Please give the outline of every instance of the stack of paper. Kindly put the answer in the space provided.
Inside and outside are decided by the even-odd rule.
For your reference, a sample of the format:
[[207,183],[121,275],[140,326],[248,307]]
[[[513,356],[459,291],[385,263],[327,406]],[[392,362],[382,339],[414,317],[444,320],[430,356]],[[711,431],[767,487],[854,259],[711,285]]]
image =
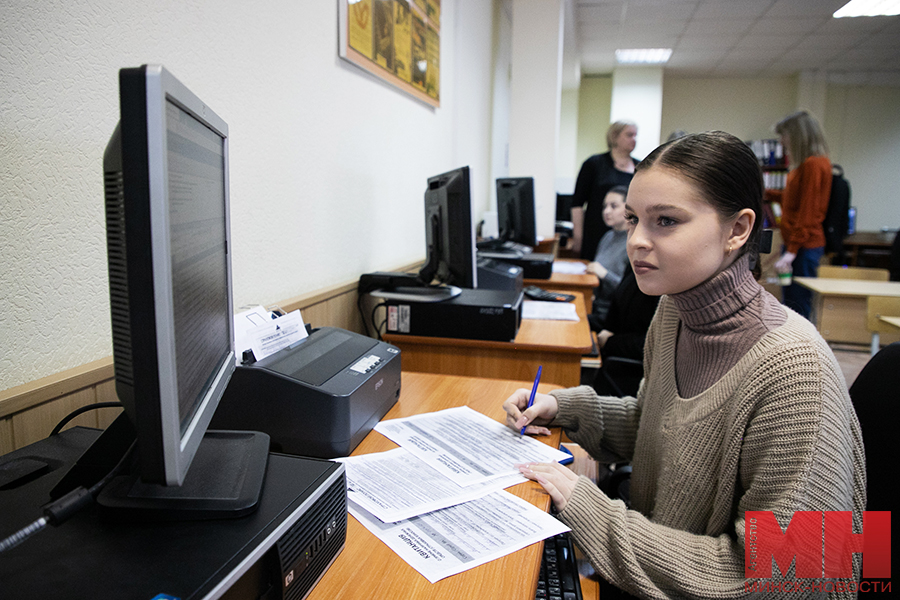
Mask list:
[[467,407],[460,407],[437,412],[381,422],[374,429],[401,446],[391,451],[340,459],[346,467],[350,513],[432,583],[446,577],[485,563],[567,530],[561,522],[527,502],[502,490],[526,480],[513,465],[522,463],[560,461],[569,455],[526,436],[521,436],[498,422]]

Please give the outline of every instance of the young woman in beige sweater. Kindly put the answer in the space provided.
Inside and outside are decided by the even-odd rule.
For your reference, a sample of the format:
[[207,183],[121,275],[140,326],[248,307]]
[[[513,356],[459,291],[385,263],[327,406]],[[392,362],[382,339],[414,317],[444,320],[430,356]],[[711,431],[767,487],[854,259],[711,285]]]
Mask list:
[[[610,498],[590,481],[557,464],[521,464],[520,471],[543,486],[599,574],[613,585],[635,596],[650,598],[700,597],[725,599],[747,595],[754,589],[745,578],[745,511],[772,511],[784,528],[796,511],[853,511],[855,531],[860,531],[865,500],[864,454],[859,426],[840,370],[829,348],[810,323],[786,308],[759,286],[749,268],[757,255],[763,187],[755,156],[741,140],[720,131],[691,135],[660,146],[639,164],[627,198],[629,226],[627,251],[641,291],[662,297],[646,339],[643,380],[636,398],[599,397],[589,386],[539,394],[527,410],[528,390],[519,390],[504,403],[509,427],[535,434],[547,433],[545,425],[558,426],[593,455],[632,461],[631,506]],[[792,568],[780,578],[774,566],[775,581],[796,581]],[[817,594],[813,591],[789,594],[794,598]],[[859,579],[858,554],[853,573]],[[827,595],[856,596],[851,592]]]

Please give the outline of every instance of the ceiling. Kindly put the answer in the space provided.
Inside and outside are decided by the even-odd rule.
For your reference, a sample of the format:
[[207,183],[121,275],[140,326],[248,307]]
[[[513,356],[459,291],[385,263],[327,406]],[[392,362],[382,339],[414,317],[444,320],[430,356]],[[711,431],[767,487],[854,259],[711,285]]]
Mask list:
[[614,51],[618,48],[673,48],[673,54],[664,68],[666,75],[701,77],[769,77],[795,74],[804,71],[825,73],[829,81],[843,83],[900,86],[900,16],[833,19],[832,13],[848,0],[570,0],[566,5],[564,68],[564,87],[576,87],[581,75],[610,74],[615,67]]

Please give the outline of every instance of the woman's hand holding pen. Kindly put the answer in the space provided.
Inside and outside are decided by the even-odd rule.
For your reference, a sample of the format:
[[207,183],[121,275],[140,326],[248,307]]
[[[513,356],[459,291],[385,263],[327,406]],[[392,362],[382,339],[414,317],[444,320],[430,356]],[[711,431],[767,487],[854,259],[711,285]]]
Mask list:
[[[547,435],[551,432],[545,427],[539,426],[551,422],[558,413],[559,407],[555,397],[547,394],[536,394],[532,406],[528,408],[530,390],[520,388],[504,402],[503,407],[507,415],[507,425],[517,432],[527,425],[525,433]],[[516,465],[520,472],[526,477],[540,484],[548,493],[557,509],[562,510],[571,496],[578,478],[570,469],[557,463],[529,463]]]
[[531,391],[527,389],[519,389],[504,402],[503,408],[507,414],[507,425],[518,432],[527,425],[525,432],[531,434],[550,435],[549,429],[539,426],[548,424],[556,415],[558,411],[558,405],[556,400],[552,395],[536,393],[533,405],[527,409]]

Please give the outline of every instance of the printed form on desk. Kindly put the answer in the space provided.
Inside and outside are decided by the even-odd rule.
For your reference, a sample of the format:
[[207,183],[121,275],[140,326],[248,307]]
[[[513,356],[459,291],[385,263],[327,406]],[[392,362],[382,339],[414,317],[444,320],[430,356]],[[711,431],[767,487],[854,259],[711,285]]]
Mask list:
[[502,489],[525,481],[514,465],[526,462],[546,462],[563,460],[569,455],[527,436],[521,436],[504,425],[467,407],[458,408],[380,422],[375,429],[402,447],[388,452],[340,459],[346,466],[350,512],[362,524],[432,583],[446,577],[490,561],[567,530],[559,520]]
[[579,321],[575,304],[568,302],[553,302],[525,300],[522,304],[522,318],[536,320],[556,320]]

